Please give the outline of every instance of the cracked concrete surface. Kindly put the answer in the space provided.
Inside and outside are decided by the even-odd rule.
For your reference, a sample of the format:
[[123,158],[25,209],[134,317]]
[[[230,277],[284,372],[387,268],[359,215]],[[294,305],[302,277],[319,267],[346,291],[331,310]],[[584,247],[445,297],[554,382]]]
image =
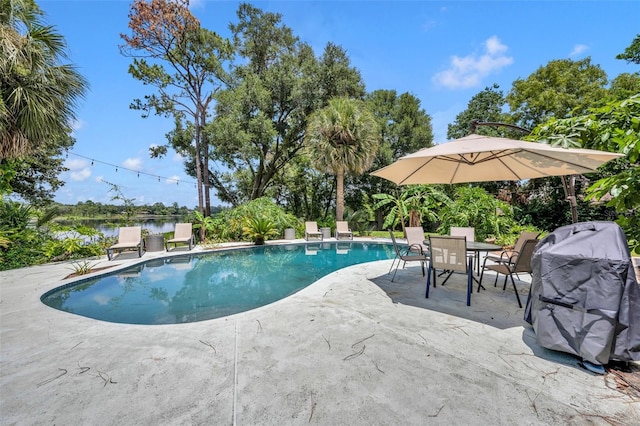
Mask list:
[[[400,269],[394,283],[390,283],[389,260],[348,267],[330,274],[296,294],[265,307],[219,319],[187,324],[142,326],[103,322],[51,309],[39,301],[43,293],[62,284],[62,279],[69,274],[69,264],[45,265],[0,273],[0,417],[3,425],[83,424],[102,425],[140,424],[145,425],[295,425],[302,424],[343,425],[452,424],[498,425],[601,424],[640,424],[640,402],[615,388],[610,376],[596,376],[579,367],[577,358],[538,347],[532,329],[524,322],[512,291],[486,285],[488,290],[473,294],[471,308],[465,305],[465,279],[456,275],[444,286],[433,288],[429,300],[424,297],[425,282],[418,265]],[[124,254],[117,262],[121,268],[141,260]],[[142,261],[167,254],[146,253]],[[525,301],[527,282],[518,283]],[[109,265],[104,257],[99,264]]]

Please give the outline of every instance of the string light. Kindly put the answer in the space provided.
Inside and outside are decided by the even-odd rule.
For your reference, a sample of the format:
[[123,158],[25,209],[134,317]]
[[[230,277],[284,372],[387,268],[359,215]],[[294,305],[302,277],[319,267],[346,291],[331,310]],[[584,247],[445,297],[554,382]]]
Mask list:
[[[77,157],[83,158],[91,161],[91,167],[94,163],[98,163],[109,166],[114,167],[116,172],[121,169],[131,172],[136,173],[139,178],[141,174],[148,176],[157,178],[160,183],[162,178],[168,181],[175,181],[178,185],[181,179],[170,177],[166,177],[154,174],[136,170],[131,169],[106,162],[99,160],[93,159],[70,151],[66,151],[66,156],[68,159],[68,155],[71,154]],[[182,181],[188,183],[193,183],[195,188],[197,188],[197,182],[189,181]]]

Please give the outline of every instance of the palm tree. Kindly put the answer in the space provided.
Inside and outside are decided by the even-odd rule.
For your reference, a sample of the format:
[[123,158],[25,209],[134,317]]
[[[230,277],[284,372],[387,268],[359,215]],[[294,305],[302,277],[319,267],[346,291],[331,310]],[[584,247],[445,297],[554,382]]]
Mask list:
[[89,84],[71,65],[61,63],[66,57],[65,50],[66,46],[63,37],[55,32],[54,27],[45,25],[40,21],[43,13],[34,0],[0,0],[0,159],[9,159],[22,157],[69,134],[71,123],[75,118],[73,110],[78,100],[83,96]]
[[320,171],[335,174],[337,183],[336,198],[336,220],[343,220],[344,206],[344,179],[345,173],[356,175],[362,174],[373,164],[380,142],[381,137],[379,127],[372,113],[367,110],[362,101],[341,97],[331,99],[326,107],[314,113],[310,118],[306,134],[307,149],[313,164]]

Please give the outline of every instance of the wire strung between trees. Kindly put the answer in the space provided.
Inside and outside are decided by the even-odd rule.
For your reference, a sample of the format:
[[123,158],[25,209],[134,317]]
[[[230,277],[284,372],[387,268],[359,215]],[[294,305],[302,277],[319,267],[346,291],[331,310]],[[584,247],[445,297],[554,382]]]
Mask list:
[[177,186],[181,182],[192,184],[197,187],[197,183],[192,181],[185,181],[179,178],[167,177],[141,171],[131,169],[106,162],[82,155],[70,151],[66,151],[67,155],[70,154],[82,158],[86,159],[91,161],[91,167],[94,163],[98,163],[109,166],[114,167],[116,172],[120,169],[128,171],[133,173],[137,173],[138,178],[141,174],[152,177],[157,178],[159,183],[161,179],[163,179],[176,182]]

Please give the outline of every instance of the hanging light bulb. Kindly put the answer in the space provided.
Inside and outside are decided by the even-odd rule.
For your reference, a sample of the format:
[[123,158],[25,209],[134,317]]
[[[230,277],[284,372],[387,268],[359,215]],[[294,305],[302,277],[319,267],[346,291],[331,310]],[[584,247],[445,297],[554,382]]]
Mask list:
[[94,165],[94,161],[92,158],[91,165],[92,167]]

